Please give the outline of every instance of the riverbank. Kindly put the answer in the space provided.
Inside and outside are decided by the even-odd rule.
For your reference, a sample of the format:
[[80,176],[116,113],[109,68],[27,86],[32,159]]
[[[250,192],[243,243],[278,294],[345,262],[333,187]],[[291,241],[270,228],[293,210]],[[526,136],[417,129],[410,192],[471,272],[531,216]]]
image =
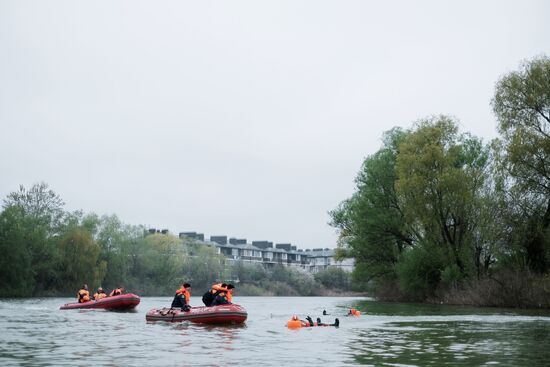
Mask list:
[[377,299],[383,301],[454,305],[465,306],[509,308],[524,309],[550,309],[550,275],[538,275],[527,272],[509,271],[478,279],[460,282],[449,287],[438,287],[434,292],[423,299],[419,299],[416,295],[408,294],[400,291],[397,284],[386,284],[378,289],[373,295]]

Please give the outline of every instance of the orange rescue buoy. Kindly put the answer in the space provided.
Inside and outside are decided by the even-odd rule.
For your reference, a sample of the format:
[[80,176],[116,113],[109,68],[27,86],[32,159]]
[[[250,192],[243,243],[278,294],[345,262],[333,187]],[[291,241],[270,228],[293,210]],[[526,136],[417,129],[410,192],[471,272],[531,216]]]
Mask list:
[[297,329],[303,327],[301,326],[305,326],[302,320],[301,320],[295,315],[294,314],[290,320],[289,319],[286,325],[289,329]]

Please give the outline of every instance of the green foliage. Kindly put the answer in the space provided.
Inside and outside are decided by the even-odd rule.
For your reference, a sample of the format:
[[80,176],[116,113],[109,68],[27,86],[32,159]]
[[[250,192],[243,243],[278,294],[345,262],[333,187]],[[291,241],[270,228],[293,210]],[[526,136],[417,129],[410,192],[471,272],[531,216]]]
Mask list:
[[544,273],[550,270],[550,163],[550,100],[550,59],[545,56],[525,62],[519,71],[509,73],[501,78],[497,84],[492,104],[499,123],[498,127],[502,137],[494,144],[501,177],[506,194],[507,209],[504,213],[509,234],[514,229],[521,229],[519,236],[509,235],[507,243],[510,249],[522,248],[525,255],[525,263],[530,269],[539,273]]
[[410,298],[418,300],[423,300],[427,297],[432,295],[441,279],[441,273],[445,262],[439,247],[422,244],[411,249],[402,254],[402,258],[397,267],[398,280],[401,288],[405,293],[409,294]]
[[35,224],[47,229],[49,235],[58,233],[63,224],[63,220],[66,214],[63,210],[64,203],[60,197],[53,190],[49,189],[47,184],[42,182],[34,185],[28,190],[21,185],[18,191],[8,194],[4,201],[4,208],[13,207],[19,207],[25,218],[32,220]]
[[396,187],[404,208],[405,218],[418,232],[422,232],[424,239],[442,247],[448,259],[458,266],[461,272],[465,274],[469,256],[462,257],[464,247],[474,247],[472,235],[477,222],[483,186],[487,177],[486,167],[488,150],[483,147],[480,141],[466,134],[458,135],[457,123],[444,115],[419,122],[417,130],[410,134],[402,142],[397,162],[398,176]]
[[21,223],[24,216],[23,211],[17,207],[9,207],[0,214],[0,253],[3,253],[0,257],[0,295],[7,297],[19,297],[32,295],[35,286],[34,275],[32,265],[32,256],[26,238],[25,228]]
[[297,296],[302,295],[295,288],[288,283],[280,281],[271,281],[269,282],[265,281],[263,285],[264,289],[270,294],[277,296]]
[[233,272],[238,280],[243,283],[252,283],[261,281],[268,278],[268,274],[266,270],[262,265],[258,264],[251,264],[238,261],[233,266]]
[[331,212],[332,225],[340,229],[339,252],[340,256],[350,256],[356,258],[357,270],[362,275],[356,279],[362,283],[395,278],[395,266],[401,253],[406,248],[413,245],[419,237],[404,219],[404,213],[395,189],[395,183],[397,179],[396,162],[400,142],[410,133],[397,129],[393,129],[385,134],[383,147],[375,154],[366,158],[356,179],[357,191],[351,198],[341,203],[337,209]]
[[304,273],[294,269],[282,266],[275,266],[269,270],[269,279],[272,281],[283,283],[288,285],[295,290],[296,294],[309,296],[317,294],[318,287],[315,283],[313,277],[309,274]]
[[446,266],[441,273],[441,280],[444,285],[456,287],[456,286],[461,279],[462,275],[460,270],[456,264],[452,264]]
[[[57,278],[57,265],[59,261],[59,254],[56,244],[56,237],[62,233],[64,223],[65,213],[62,209],[63,201],[44,183],[34,185],[28,190],[21,186],[19,191],[11,193],[4,199],[4,210],[13,214],[18,213],[12,219],[16,218],[16,222],[10,222],[17,227],[13,231],[20,233],[15,241],[13,236],[11,241],[3,245],[11,247],[7,250],[26,255],[19,257],[23,263],[16,266],[24,266],[31,269],[33,280],[31,289],[25,289],[20,292],[33,294],[42,293],[55,287]],[[26,262],[30,257],[30,267]]]
[[339,268],[327,268],[327,269],[320,271],[314,275],[314,279],[325,287],[334,289],[349,290],[350,288],[350,274],[347,272]]
[[183,271],[183,264],[185,256],[183,252],[183,248],[179,239],[175,236],[162,234],[155,234],[144,237],[140,242],[140,250],[138,258],[140,273],[136,274],[138,279],[136,281],[139,285],[149,291],[156,290],[157,294],[163,294],[173,291],[181,281],[181,275]]
[[93,290],[99,286],[110,289],[120,286],[142,295],[163,295],[172,294],[182,282],[190,282],[199,294],[213,284],[221,281],[232,282],[239,288],[236,293],[287,295],[308,295],[319,294],[322,285],[316,283],[310,275],[288,268],[278,266],[271,269],[239,262],[232,266],[226,264],[224,256],[218,253],[216,248],[194,241],[182,240],[169,234],[147,234],[143,227],[124,224],[116,215],[100,216],[93,213],[85,214],[79,211],[70,213],[63,210],[63,200],[42,182],[28,189],[22,187],[16,192],[9,194],[4,201],[4,208],[0,215],[0,249],[5,255],[0,258],[0,297],[18,297],[38,295],[74,294],[84,282]]
[[194,255],[187,258],[187,259],[183,265],[183,271],[185,278],[189,280],[195,289],[204,290],[209,289],[211,285],[224,280],[224,257],[216,252],[215,248],[213,248],[201,245],[195,245],[192,251]]
[[338,257],[355,257],[354,284],[381,294],[397,294],[387,289],[397,282],[401,291],[411,299],[425,299],[441,289],[459,289],[462,284],[471,284],[472,277],[481,281],[497,272],[506,273],[509,269],[528,270],[546,274],[550,269],[550,58],[543,56],[524,63],[519,71],[507,74],[498,81],[492,104],[498,119],[501,136],[488,146],[469,134],[459,133],[457,121],[447,116],[437,116],[421,120],[409,131],[395,130],[389,131],[380,150],[365,160],[356,180],[357,191],[332,212],[332,224],[340,230]]
[[94,242],[90,233],[86,230],[82,228],[74,228],[67,233],[59,242],[61,275],[59,285],[60,289],[68,292],[79,288],[84,282],[88,282],[90,290],[100,285],[104,275],[106,267],[105,262],[98,263],[100,248],[98,244]]
[[[487,252],[487,236],[481,236],[480,229],[485,209],[490,202],[485,196],[489,174],[488,168],[489,148],[479,140],[467,134],[459,134],[456,121],[444,115],[419,121],[413,130],[406,131],[395,129],[386,133],[383,146],[378,152],[366,158],[356,180],[358,190],[332,213],[333,225],[340,229],[340,256],[350,256],[355,257],[354,286],[363,284],[364,288],[384,293],[383,286],[392,286],[397,281],[402,291],[410,295],[416,291],[423,297],[433,292],[438,285],[441,271],[446,267],[459,270],[462,278],[474,268],[484,270],[482,262],[491,257]],[[420,273],[436,263],[431,261],[421,262],[424,251],[419,251],[428,244],[438,251],[437,271],[433,270],[427,279]]]

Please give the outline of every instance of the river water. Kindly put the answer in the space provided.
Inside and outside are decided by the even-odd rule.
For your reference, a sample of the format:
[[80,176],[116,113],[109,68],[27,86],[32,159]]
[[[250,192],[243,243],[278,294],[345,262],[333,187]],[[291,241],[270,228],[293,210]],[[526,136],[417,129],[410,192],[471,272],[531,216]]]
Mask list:
[[[187,323],[146,323],[145,312],[154,307],[169,306],[172,297],[145,297],[135,312],[124,313],[99,310],[58,310],[59,306],[73,300],[64,298],[12,300],[0,300],[0,366],[56,366],[63,365],[102,366],[332,366],[355,365],[421,366],[432,365],[472,366],[487,365],[522,366],[550,366],[550,313],[546,312],[389,303],[382,303],[362,298],[330,297],[237,297],[233,300],[248,309],[248,320],[244,326],[204,326]],[[285,324],[292,314],[322,318],[322,322],[333,322],[335,317],[340,318],[340,327],[319,327],[295,330],[286,329]],[[351,306],[363,311],[362,317],[354,318],[343,316]],[[200,305],[200,299],[192,296],[191,305]],[[331,316],[321,316],[325,309]]]

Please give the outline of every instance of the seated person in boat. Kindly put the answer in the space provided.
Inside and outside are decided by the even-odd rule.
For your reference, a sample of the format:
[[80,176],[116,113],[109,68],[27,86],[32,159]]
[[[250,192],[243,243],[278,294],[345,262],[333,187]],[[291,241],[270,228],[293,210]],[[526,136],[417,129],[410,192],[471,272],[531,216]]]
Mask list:
[[234,286],[230,284],[225,288],[218,291],[211,305],[214,306],[226,304],[231,304],[232,297],[232,293],[234,288]]
[[211,289],[204,293],[202,300],[206,307],[207,306],[212,306],[215,299],[218,293],[222,291],[227,291],[227,284],[223,283],[218,283],[220,284],[216,284],[212,285]]
[[191,285],[188,283],[184,283],[176,292],[173,300],[171,306],[173,308],[188,308],[191,306],[189,305],[190,299],[190,293]]
[[122,286],[118,286],[120,287],[114,289],[110,292],[109,297],[120,295],[124,293],[124,288]]
[[80,290],[79,290],[77,295],[78,301],[78,303],[82,303],[90,301],[90,297],[87,284],[84,284]]
[[235,289],[234,285],[230,284],[228,284],[227,287],[227,297],[228,303],[232,303],[233,293],[234,289]]
[[107,297],[107,295],[104,291],[102,287],[99,287],[97,291],[93,296],[94,300],[98,301],[99,300],[103,298]]

